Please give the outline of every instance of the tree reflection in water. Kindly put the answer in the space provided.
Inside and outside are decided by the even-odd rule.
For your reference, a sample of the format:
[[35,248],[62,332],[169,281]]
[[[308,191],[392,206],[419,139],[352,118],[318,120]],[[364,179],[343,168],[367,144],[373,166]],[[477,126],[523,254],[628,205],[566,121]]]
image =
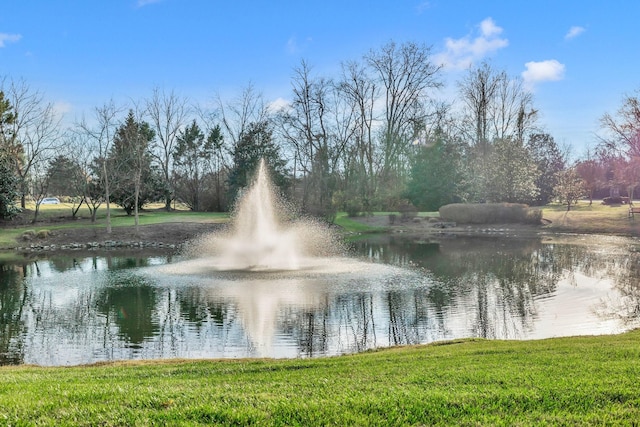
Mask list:
[[640,324],[640,255],[632,240],[617,240],[549,242],[538,239],[521,240],[510,238],[447,239],[436,242],[393,236],[378,236],[354,243],[354,252],[368,261],[358,271],[338,274],[275,273],[270,275],[167,275],[155,266],[176,262],[170,257],[135,257],[95,256],[88,258],[62,257],[0,265],[0,364],[31,363],[61,365],[117,359],[183,357],[307,357],[357,352],[381,346],[421,343],[460,337],[509,338],[520,339],[582,333],[614,333]]
[[24,275],[25,266],[20,264],[10,265],[4,265],[0,264],[0,365],[19,364],[23,362],[24,336],[25,324],[22,313],[23,313],[27,299],[27,290],[23,283],[22,278]]

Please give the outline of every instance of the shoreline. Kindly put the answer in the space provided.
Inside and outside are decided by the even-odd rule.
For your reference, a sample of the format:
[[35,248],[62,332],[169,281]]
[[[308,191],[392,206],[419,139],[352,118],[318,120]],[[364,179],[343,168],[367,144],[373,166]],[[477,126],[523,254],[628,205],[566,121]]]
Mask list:
[[[107,233],[105,226],[86,225],[71,221],[42,222],[28,227],[8,227],[4,229],[24,229],[23,233],[15,239],[13,243],[0,245],[0,253],[31,254],[67,252],[126,251],[152,250],[167,253],[177,253],[187,244],[203,235],[221,230],[227,225],[217,220],[199,222],[179,221],[140,225],[137,229],[132,225],[113,227],[111,233]],[[349,230],[349,226],[343,227],[345,236],[364,236],[377,233],[410,236],[415,238],[438,239],[461,237],[539,238],[548,239],[563,235],[590,235],[635,238],[640,238],[640,222],[636,223],[634,219],[620,216],[612,219],[589,212],[573,211],[569,212],[545,211],[543,223],[538,225],[511,223],[499,224],[457,224],[440,220],[435,217],[416,217],[403,222],[397,221],[391,223],[389,217],[385,215],[350,217],[349,220],[365,226],[366,230]]]

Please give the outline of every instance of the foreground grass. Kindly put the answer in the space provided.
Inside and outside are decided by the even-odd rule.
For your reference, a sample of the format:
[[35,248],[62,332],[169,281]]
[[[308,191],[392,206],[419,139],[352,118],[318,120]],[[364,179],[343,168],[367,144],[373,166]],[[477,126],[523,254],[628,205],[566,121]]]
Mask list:
[[190,361],[132,362],[66,368],[0,367],[0,425],[7,425],[297,425],[560,425],[631,425],[640,418],[640,330],[616,336],[562,338],[537,341],[502,341],[468,340],[416,347],[398,348],[356,355],[321,359],[275,360]]

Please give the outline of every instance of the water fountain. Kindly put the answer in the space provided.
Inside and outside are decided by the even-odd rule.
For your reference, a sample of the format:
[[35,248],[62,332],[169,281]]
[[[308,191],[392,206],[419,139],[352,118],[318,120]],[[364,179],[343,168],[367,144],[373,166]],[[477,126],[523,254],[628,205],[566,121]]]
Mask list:
[[336,235],[328,226],[307,218],[294,220],[287,218],[289,213],[282,202],[275,194],[264,160],[261,160],[254,180],[251,186],[240,195],[229,226],[227,230],[205,236],[192,244],[188,254],[200,258],[207,257],[211,267],[219,271],[265,272],[309,270],[326,264],[326,257],[341,255],[343,247]]
[[345,255],[345,249],[339,237],[328,225],[307,218],[292,220],[284,204],[275,194],[264,161],[261,162],[252,185],[240,195],[227,230],[203,236],[191,244],[185,260],[149,270],[158,282],[168,281],[203,288],[212,300],[231,300],[236,304],[245,332],[255,349],[255,356],[272,356],[274,335],[282,307],[317,307],[326,304],[326,291],[337,286],[359,293],[363,287],[369,290],[379,286],[394,286],[410,275],[406,269],[363,261]]

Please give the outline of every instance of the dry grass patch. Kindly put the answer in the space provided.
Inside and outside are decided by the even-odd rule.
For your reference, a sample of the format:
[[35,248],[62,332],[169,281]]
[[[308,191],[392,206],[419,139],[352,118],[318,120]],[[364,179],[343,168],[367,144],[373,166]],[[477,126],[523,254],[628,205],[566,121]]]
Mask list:
[[566,206],[554,205],[550,205],[544,208],[543,213],[543,220],[548,224],[544,227],[550,231],[584,233],[593,233],[634,236],[640,235],[640,216],[637,218],[629,218],[628,205],[603,205],[597,201],[590,205],[586,202],[582,202],[567,212]]

